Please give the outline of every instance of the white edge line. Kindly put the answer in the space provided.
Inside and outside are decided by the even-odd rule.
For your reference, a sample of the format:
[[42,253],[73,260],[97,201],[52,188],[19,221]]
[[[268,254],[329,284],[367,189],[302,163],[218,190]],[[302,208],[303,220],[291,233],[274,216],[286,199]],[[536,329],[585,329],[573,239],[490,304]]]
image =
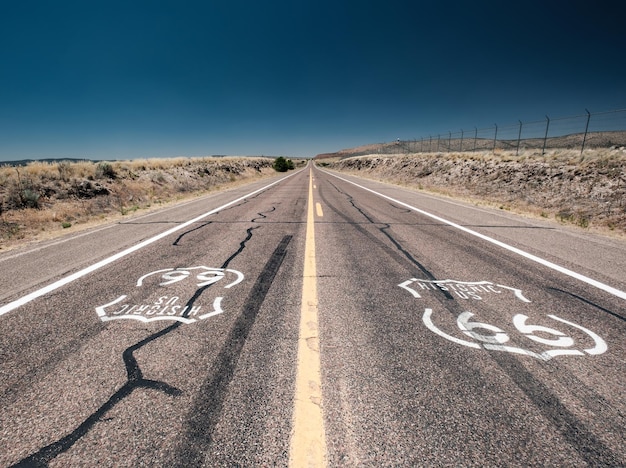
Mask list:
[[206,199],[214,198],[215,196],[225,192],[234,190],[237,188],[229,188],[222,191],[200,196],[194,199],[190,199],[177,204],[173,204],[163,207],[158,210],[146,213],[116,222],[115,221],[110,224],[103,225],[75,233],[59,239],[41,242],[44,244],[33,248],[13,253],[7,251],[7,255],[0,258],[0,263],[9,260],[17,258],[21,256],[30,254],[87,236],[92,235],[111,228],[121,225],[128,224],[128,222],[135,222],[155,215],[160,214],[183,207],[189,204]]
[[349,180],[323,170],[319,169],[320,171],[374,194],[378,196],[399,204],[409,209],[477,237],[517,254],[542,265],[595,287],[622,299],[626,299],[626,292],[620,290],[588,277],[551,262],[497,240],[427,212],[358,184]]
[[184,223],[170,229],[103,260],[63,278],[40,289],[32,292],[18,299],[0,307],[0,316],[9,312],[74,281],[139,250],[171,234],[187,227],[194,223],[220,211],[228,207],[267,189],[299,173],[304,169],[292,174],[225,204]]

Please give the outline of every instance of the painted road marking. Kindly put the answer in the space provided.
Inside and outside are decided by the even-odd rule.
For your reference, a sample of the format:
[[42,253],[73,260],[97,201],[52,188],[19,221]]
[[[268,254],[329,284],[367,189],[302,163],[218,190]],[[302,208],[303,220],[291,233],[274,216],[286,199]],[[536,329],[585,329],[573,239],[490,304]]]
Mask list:
[[61,279],[29,294],[0,307],[0,316],[1,316],[17,308],[87,275],[101,268],[127,256],[157,241],[189,226],[234,204],[238,203],[279,183],[299,173],[299,171],[290,175],[236,199],[210,211],[144,241],[75,273]]
[[310,175],[307,217],[300,326],[298,345],[298,355],[293,423],[293,431],[291,437],[289,466],[294,467],[326,467],[326,450],[322,406],[321,377],[319,347],[318,318],[314,224],[312,169]]
[[[55,241],[47,243],[45,245],[9,255],[0,258],[0,262],[2,262],[25,255],[32,254],[36,252],[80,238],[93,235],[105,230],[113,228],[120,225],[126,224],[126,221],[121,221],[123,222],[106,225],[59,239]],[[157,214],[162,214],[172,210],[176,210],[203,199],[209,199],[214,198],[216,194],[212,194],[184,202],[179,203],[175,205],[159,209]],[[146,218],[154,216],[156,212],[149,212],[139,216],[133,216],[131,221],[135,223]]]
[[[104,322],[115,320],[137,320],[145,323],[159,321],[177,321],[185,324],[189,324],[215,316],[224,312],[221,306],[223,296],[215,297],[212,304],[212,308],[207,310],[206,303],[211,301],[203,294],[201,304],[184,298],[185,292],[189,298],[196,297],[198,289],[207,287],[228,278],[229,280],[223,289],[229,289],[243,281],[244,274],[236,270],[198,266],[187,268],[170,268],[154,271],[144,275],[138,279],[134,291],[120,296],[106,304],[96,307],[97,316]],[[148,293],[144,290],[142,295],[137,288],[141,288],[147,281],[151,287]],[[176,284],[176,288],[169,288],[171,284]],[[216,292],[221,290],[217,288],[211,290]]]
[[[472,348],[507,352],[529,356],[545,361],[561,355],[578,356],[603,354],[608,348],[606,342],[598,335],[586,328],[553,315],[547,315],[552,319],[580,330],[593,340],[593,347],[581,350],[575,349],[563,349],[573,347],[575,342],[571,337],[558,330],[549,327],[533,325],[526,325],[527,316],[520,314],[513,316],[513,323],[518,332],[530,340],[558,349],[551,349],[537,352],[513,346],[503,345],[510,340],[507,333],[499,327],[486,323],[470,321],[474,314],[467,311],[459,315],[456,320],[459,330],[475,341],[469,341],[455,337],[445,332],[439,327],[434,324],[432,319],[433,309],[426,308],[422,318],[425,326],[441,337],[458,344]],[[557,338],[549,339],[531,334],[535,331],[553,335]],[[472,330],[479,329],[486,330],[492,334],[481,334]]]
[[316,209],[316,213],[318,217],[323,217],[323,212],[321,204],[319,202],[315,204]]
[[[587,335],[583,340],[588,342],[593,341],[593,347],[580,350],[573,347],[577,344],[574,338],[554,328],[541,325],[532,325],[527,323],[529,316],[517,312],[511,320],[517,334],[531,341],[520,340],[525,348],[505,344],[511,340],[508,332],[493,324],[471,320],[475,314],[466,310],[457,316],[456,323],[459,331],[466,337],[462,339],[443,330],[450,327],[450,316],[448,312],[438,314],[437,320],[441,325],[436,325],[433,320],[433,308],[425,308],[422,320],[428,329],[449,341],[471,348],[507,352],[529,356],[545,361],[560,355],[579,356],[603,354],[608,349],[605,341],[591,330],[553,315],[547,315],[551,319],[577,329]],[[427,300],[421,295],[432,295],[433,291],[446,291],[459,297],[469,308],[480,307],[482,302],[492,302],[502,300],[508,301],[506,296],[512,295],[525,306],[531,302],[520,289],[486,281],[471,282],[451,280],[428,280],[412,278],[397,285],[408,292],[417,300]],[[511,312],[511,304],[507,303],[507,310]],[[526,348],[536,347],[536,350]]]
[[451,292],[462,299],[467,299],[482,300],[486,295],[502,293],[501,289],[512,290],[516,297],[524,302],[529,302],[531,301],[524,297],[521,290],[487,281],[471,282],[451,280],[428,280],[413,278],[398,285],[398,286],[408,291],[416,298],[421,298],[420,293],[436,291],[447,291]]
[[388,200],[435,220],[477,237],[549,268],[588,284],[622,299],[626,299],[626,292],[610,286],[551,262],[495,239],[457,224],[435,215],[422,210],[383,194],[326,171],[321,171],[327,174]]

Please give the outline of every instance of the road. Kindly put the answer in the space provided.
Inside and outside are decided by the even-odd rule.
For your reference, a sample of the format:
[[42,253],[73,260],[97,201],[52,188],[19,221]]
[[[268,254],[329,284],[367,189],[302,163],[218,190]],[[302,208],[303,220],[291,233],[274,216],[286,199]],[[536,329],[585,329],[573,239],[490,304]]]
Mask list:
[[310,167],[198,199],[186,204],[0,255],[0,466],[625,466],[626,401],[624,389],[626,370],[626,243],[557,225]]

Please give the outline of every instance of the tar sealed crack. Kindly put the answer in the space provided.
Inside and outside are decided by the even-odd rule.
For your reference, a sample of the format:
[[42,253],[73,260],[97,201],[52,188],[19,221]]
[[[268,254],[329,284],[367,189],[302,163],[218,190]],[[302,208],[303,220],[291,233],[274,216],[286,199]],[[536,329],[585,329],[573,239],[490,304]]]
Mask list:
[[[395,248],[403,254],[406,259],[414,265],[431,281],[436,281],[437,278],[423,265],[405,249],[403,247],[388,231],[391,226],[387,223],[377,223],[359,207],[355,203],[353,197],[345,192],[341,191],[338,187],[331,183],[332,186],[340,193],[346,197],[348,201],[371,225],[382,224],[382,227],[378,227],[379,231],[388,238]],[[437,284],[437,286],[446,299],[452,300],[453,296],[449,292],[442,289]],[[347,217],[330,205],[334,211],[344,219],[349,220]]]
[[[182,322],[177,322],[157,332],[152,334],[124,350],[122,356],[127,375],[127,382],[118,390],[101,406],[70,433],[58,440],[42,448],[35,453],[11,466],[16,467],[46,467],[50,461],[68,450],[92,429],[97,422],[107,420],[103,417],[120,402],[138,388],[146,388],[162,392],[170,396],[176,397],[182,394],[181,390],[164,382],[144,378],[143,374],[134,354],[138,350],[149,343],[170,333],[182,325]],[[247,243],[252,237],[252,231],[259,226],[246,229],[247,234],[236,252],[231,255],[224,263],[221,268],[226,269],[230,262],[243,251]],[[187,310],[191,311],[194,304],[211,284],[198,289],[186,304]],[[284,250],[292,236],[287,237],[281,243],[277,249],[281,252],[279,267],[284,255]],[[270,263],[276,257],[276,251],[268,263]],[[268,292],[265,288],[263,296]]]
[[287,248],[293,236],[285,236],[279,243],[262,270],[247,298],[242,311],[224,344],[194,401],[185,422],[186,430],[181,438],[174,460],[169,465],[185,467],[202,465],[205,450],[211,443],[214,429],[217,423],[227,393],[228,387],[233,377],[239,357],[261,307],[287,252]]

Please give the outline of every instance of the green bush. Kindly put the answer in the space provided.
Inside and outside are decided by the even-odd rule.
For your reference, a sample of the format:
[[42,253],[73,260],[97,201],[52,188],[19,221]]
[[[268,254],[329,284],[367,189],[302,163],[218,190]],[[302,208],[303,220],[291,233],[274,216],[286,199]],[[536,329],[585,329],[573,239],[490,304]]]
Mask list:
[[295,168],[293,161],[291,159],[287,159],[281,156],[275,159],[273,166],[274,169],[279,172],[285,172],[289,170],[291,170]]

